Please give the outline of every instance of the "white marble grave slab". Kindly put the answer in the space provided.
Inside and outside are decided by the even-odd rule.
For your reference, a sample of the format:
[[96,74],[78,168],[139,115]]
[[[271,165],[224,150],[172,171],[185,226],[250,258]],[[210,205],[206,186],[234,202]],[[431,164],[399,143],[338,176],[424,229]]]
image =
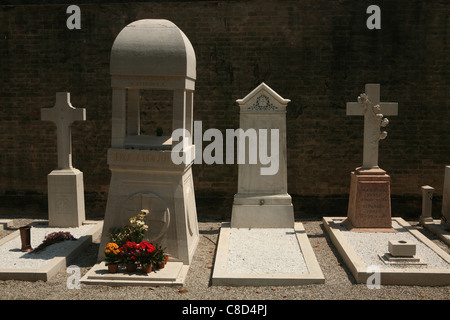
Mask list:
[[0,280],[6,280],[47,281],[59,272],[62,272],[69,265],[71,260],[77,256],[84,248],[95,240],[100,237],[103,221],[96,221],[86,220],[82,226],[69,228],[49,227],[46,221],[39,223],[32,224],[31,233],[31,244],[32,248],[38,247],[49,233],[61,231],[70,232],[77,240],[71,241],[67,240],[52,245],[39,252],[21,252],[21,239],[19,230],[13,232],[0,240]]
[[324,283],[325,279],[316,258],[302,223],[295,223],[294,228],[231,228],[229,223],[222,223],[212,278],[212,285],[243,286],[282,286],[319,283]]

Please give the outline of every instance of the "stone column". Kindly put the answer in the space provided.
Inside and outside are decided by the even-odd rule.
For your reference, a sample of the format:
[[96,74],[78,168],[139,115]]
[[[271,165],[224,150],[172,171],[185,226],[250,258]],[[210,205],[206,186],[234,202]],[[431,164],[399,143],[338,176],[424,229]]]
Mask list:
[[427,185],[421,187],[422,193],[422,212],[421,216],[419,220],[420,224],[424,225],[422,224],[429,222],[433,222],[432,213],[432,202],[433,194],[435,189],[432,187]]
[[447,227],[448,228],[450,228],[450,166],[446,166],[445,168],[444,185],[443,189],[442,210],[442,215],[441,224]]
[[126,88],[113,88],[112,97],[112,137],[111,144],[112,148],[123,148],[126,134]]
[[131,87],[128,91],[128,95],[127,100],[128,100],[127,111],[127,136],[135,136],[140,135],[140,90],[135,88],[131,89]]

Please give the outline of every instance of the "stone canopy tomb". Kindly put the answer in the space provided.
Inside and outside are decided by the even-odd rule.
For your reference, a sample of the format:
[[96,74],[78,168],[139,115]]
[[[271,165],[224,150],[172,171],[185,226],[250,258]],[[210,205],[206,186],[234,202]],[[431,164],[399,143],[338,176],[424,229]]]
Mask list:
[[198,242],[198,226],[192,174],[191,168],[195,152],[191,141],[182,149],[185,155],[189,154],[191,161],[175,164],[172,160],[172,136],[154,135],[142,135],[140,128],[141,114],[140,109],[141,93],[145,90],[163,90],[173,92],[173,111],[172,130],[183,129],[192,134],[193,94],[196,76],[196,57],[192,46],[185,34],[171,21],[147,19],[133,22],[125,27],[117,36],[112,47],[110,63],[112,94],[112,134],[111,147],[108,151],[107,159],[111,173],[111,180],[107,203],[103,233],[99,253],[99,260],[103,259],[103,249],[109,241],[109,232],[111,228],[124,226],[129,223],[129,219],[145,209],[149,211],[145,221],[149,227],[144,239],[161,245],[170,256],[170,261],[189,265],[191,261]]

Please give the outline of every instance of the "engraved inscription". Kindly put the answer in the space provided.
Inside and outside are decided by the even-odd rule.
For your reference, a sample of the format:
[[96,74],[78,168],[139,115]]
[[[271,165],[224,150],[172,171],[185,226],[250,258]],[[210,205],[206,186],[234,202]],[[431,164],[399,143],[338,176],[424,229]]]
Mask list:
[[360,196],[358,200],[359,204],[361,217],[366,218],[372,219],[376,219],[383,218],[387,214],[389,214],[389,187],[388,182],[376,182],[378,183],[370,182],[360,182],[358,185],[358,193]]
[[71,203],[70,195],[59,195],[55,197],[55,213],[58,215],[63,215],[68,214],[70,213]]
[[169,79],[167,78],[162,77],[156,78],[148,76],[144,76],[124,75],[116,75],[117,80],[121,82],[125,82],[134,87],[166,87],[168,84]]
[[172,162],[170,153],[160,153],[162,152],[154,153],[132,153],[116,151],[112,153],[112,160],[116,162],[140,163],[170,163]]

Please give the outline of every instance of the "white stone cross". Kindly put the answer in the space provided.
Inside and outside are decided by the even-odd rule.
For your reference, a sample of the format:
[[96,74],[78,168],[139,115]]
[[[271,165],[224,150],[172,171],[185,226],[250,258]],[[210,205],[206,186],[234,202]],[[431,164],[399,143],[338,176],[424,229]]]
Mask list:
[[56,102],[53,108],[41,108],[41,120],[51,121],[55,123],[57,128],[57,143],[58,165],[58,169],[72,169],[72,155],[71,132],[70,126],[74,121],[81,120],[86,120],[86,112],[84,108],[74,108],[70,102],[70,92],[58,92],[56,95]]
[[358,102],[347,102],[346,109],[347,115],[364,115],[364,133],[363,156],[363,160],[362,169],[378,169],[378,145],[380,139],[384,139],[387,135],[386,131],[380,132],[380,127],[384,127],[389,123],[388,119],[382,117],[386,115],[398,115],[398,103],[390,102],[380,102],[380,84],[365,84],[365,93],[360,95],[358,98]]

